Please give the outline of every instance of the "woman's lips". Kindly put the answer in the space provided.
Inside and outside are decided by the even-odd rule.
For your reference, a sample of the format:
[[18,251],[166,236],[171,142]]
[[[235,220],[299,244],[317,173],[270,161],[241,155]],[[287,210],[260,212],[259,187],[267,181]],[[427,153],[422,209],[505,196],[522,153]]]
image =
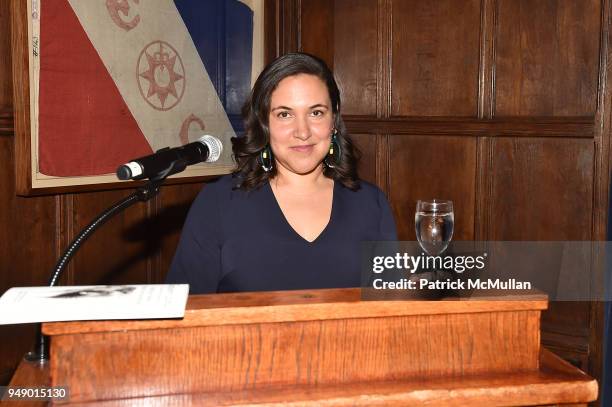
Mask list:
[[293,151],[302,152],[309,152],[313,149],[313,145],[306,145],[302,146],[296,146],[290,147]]

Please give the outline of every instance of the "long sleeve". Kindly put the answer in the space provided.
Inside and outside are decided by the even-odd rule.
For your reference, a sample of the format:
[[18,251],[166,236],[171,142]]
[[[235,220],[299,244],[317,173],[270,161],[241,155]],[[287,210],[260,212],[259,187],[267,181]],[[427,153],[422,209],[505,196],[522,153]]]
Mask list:
[[217,291],[221,273],[221,253],[222,235],[220,205],[219,201],[220,197],[214,183],[207,186],[201,191],[190,209],[184,225],[179,243],[169,271],[166,277],[166,283],[190,283],[190,294],[213,293]]

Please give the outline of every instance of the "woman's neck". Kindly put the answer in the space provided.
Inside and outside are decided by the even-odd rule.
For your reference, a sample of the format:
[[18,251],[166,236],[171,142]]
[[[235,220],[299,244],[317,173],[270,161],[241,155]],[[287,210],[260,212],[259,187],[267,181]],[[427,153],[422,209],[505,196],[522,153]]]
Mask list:
[[319,189],[334,182],[323,174],[323,169],[322,165],[318,167],[313,171],[307,174],[298,174],[291,172],[279,165],[277,168],[277,174],[271,181],[277,189],[280,188],[308,193]]

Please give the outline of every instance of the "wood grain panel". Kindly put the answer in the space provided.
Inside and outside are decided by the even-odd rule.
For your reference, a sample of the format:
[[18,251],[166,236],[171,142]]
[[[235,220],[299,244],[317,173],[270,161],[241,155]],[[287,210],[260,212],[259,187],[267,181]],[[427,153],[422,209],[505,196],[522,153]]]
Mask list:
[[310,1],[300,3],[300,17],[299,21],[300,27],[299,35],[300,43],[300,50],[317,56],[324,60],[328,66],[332,69],[334,68],[334,42],[329,39],[333,38],[334,28],[334,3],[327,0],[308,0]]
[[278,8],[275,0],[264,0],[264,45],[264,63],[266,65],[276,58],[278,51],[277,35],[279,20],[277,17]]
[[35,337],[37,328],[37,324],[23,324],[19,325],[0,325],[0,342],[3,344],[0,348],[0,386],[6,385],[10,380],[13,375],[14,371],[23,358],[26,353],[34,349]]
[[399,116],[476,116],[478,111],[478,91],[480,27],[480,0],[439,0],[434,2],[417,0],[395,0],[392,4],[393,10],[392,55],[392,98],[391,115]]
[[[494,240],[590,240],[591,232],[594,152],[594,141],[585,139],[528,139],[494,138],[493,145],[491,215],[489,236]],[[543,314],[542,326],[548,331],[573,335],[588,335],[589,309],[588,303],[576,302],[553,302],[549,311]],[[542,258],[543,263],[554,261],[555,253],[551,253],[549,258]],[[575,270],[588,278],[590,270]]]
[[594,140],[584,139],[511,138],[501,137],[493,139],[493,171],[492,175],[493,187],[492,198],[491,240],[590,240],[591,231],[594,153]]
[[13,112],[11,107],[6,107],[4,111],[0,110],[0,136],[4,136],[13,137],[14,135],[14,127]]
[[416,201],[435,198],[452,200],[454,204],[455,221],[454,240],[472,240],[474,236],[475,187],[476,167],[476,138],[447,136],[430,137],[426,136],[390,136],[390,147],[389,179],[390,187],[389,195],[396,221],[400,240],[415,240],[414,217]]
[[[96,401],[96,407],[117,407],[198,406],[207,405],[224,406],[248,404],[275,406],[287,405],[296,406],[308,405],[327,406],[349,405],[354,406],[410,406],[415,405],[460,406],[526,405],[560,405],[569,407],[587,406],[586,402],[597,399],[597,382],[544,349],[540,356],[540,371],[486,375],[471,377],[457,377],[429,380],[396,380],[331,386],[278,388],[227,393],[196,393],[102,401]],[[12,387],[49,387],[50,380],[48,367],[40,367],[24,361],[11,382]],[[28,402],[32,406],[44,406],[47,402]]]
[[480,23],[481,27],[480,40],[480,52],[479,75],[478,82],[479,86],[478,97],[478,118],[491,119],[493,115],[494,83],[494,58],[496,6],[496,0],[482,0],[481,7],[481,19]]
[[[300,9],[299,4],[300,0],[286,0],[282,1],[274,0],[265,0],[269,2],[274,1],[277,9],[275,18],[277,18],[276,47],[278,52],[276,56],[283,55],[290,52],[295,52],[299,50],[299,31]],[[268,18],[268,16],[264,16],[264,18]]]
[[[243,324],[291,323],[301,321],[314,321],[381,318],[406,316],[471,314],[509,312],[540,311],[548,308],[548,297],[540,292],[522,291],[507,293],[484,291],[477,295],[471,296],[472,300],[458,300],[454,297],[439,301],[406,300],[404,296],[391,293],[378,293],[376,297],[360,288],[246,292],[192,295],[188,298],[184,318],[178,319],[88,321],[75,321],[43,323],[42,332],[49,336],[95,333],[174,329],[198,327],[216,327]],[[378,298],[371,302],[368,298]]]
[[578,351],[585,347],[588,353],[589,319],[590,312],[589,303],[575,301],[571,302],[561,301],[551,301],[549,309],[542,316],[542,330],[549,334],[565,335],[565,348]]
[[342,93],[343,101],[343,113],[358,115],[376,116],[377,108],[377,69],[378,65],[377,44],[377,0],[336,0],[334,10],[334,31],[333,35],[334,53],[334,73]]
[[385,119],[342,115],[349,131],[354,133],[424,135],[458,135],[480,136],[553,137],[593,138],[595,133],[595,127],[592,119],[575,117],[571,118],[504,118],[489,120],[481,120],[469,118],[460,119],[448,118],[425,119],[421,118],[399,118]]
[[351,134],[351,137],[361,154],[361,157],[358,169],[360,178],[368,182],[375,184],[377,183],[377,175],[376,171],[377,161],[377,136],[370,134]]
[[0,183],[0,230],[0,258],[4,261],[0,278],[0,288],[6,288],[16,285],[42,285],[47,282],[52,268],[56,260],[56,250],[57,241],[56,230],[58,226],[56,222],[56,197],[21,198],[16,196],[15,191],[13,158],[13,139],[7,138],[0,138],[0,171],[6,179]]
[[599,64],[600,0],[552,0],[542,1],[520,0],[499,0],[495,79],[496,83],[495,115],[548,116],[594,116],[596,108]]
[[[0,291],[1,296],[9,287],[22,286],[43,285],[47,283],[52,269],[56,261],[58,237],[56,233],[57,224],[56,219],[57,199],[52,196],[48,197],[26,198],[15,196],[14,137],[0,137]],[[0,385],[6,385],[13,371],[25,353],[33,348],[34,340],[35,326],[31,324],[15,326],[0,326]]]
[[[147,216],[147,204],[138,201],[136,204],[115,216],[97,230],[89,240],[84,243],[79,251],[72,260],[73,264],[74,275],[71,282],[78,285],[95,284],[110,284],[137,283],[142,284],[150,282],[150,264],[146,261],[161,249],[159,239],[151,233]],[[75,194],[73,198],[72,221],[72,229],[74,236],[78,233],[97,216],[104,210],[130,194],[133,190],[120,190],[103,192]]]
[[584,371],[589,369],[588,357],[589,353],[589,346],[588,342],[584,340],[584,337],[559,334],[549,331],[546,327],[542,327],[542,345],[554,352],[573,365]]
[[193,201],[203,186],[200,182],[195,184],[175,185],[163,187],[157,199],[158,205],[157,212],[151,222],[150,228],[152,235],[158,239],[161,247],[159,261],[156,265],[156,271],[153,276],[153,282],[163,282],[168,271],[176,249],[187,213]]
[[[537,370],[539,351],[539,311],[504,311],[494,312],[366,318],[331,319],[280,323],[257,323],[176,329],[123,331],[53,336],[51,372],[52,385],[68,384],[73,401],[148,396],[157,394],[252,390],[283,386],[323,385],[406,378],[439,378],[462,374],[502,373]],[[427,344],[427,350],[404,355],[415,344]],[[89,366],[88,379],[84,380],[77,366]]]
[[10,8],[10,1],[0,1],[0,22],[2,22],[0,30],[0,55],[3,62],[4,69],[0,69],[0,112],[12,110],[12,85],[11,56],[10,39],[11,41],[10,26]]

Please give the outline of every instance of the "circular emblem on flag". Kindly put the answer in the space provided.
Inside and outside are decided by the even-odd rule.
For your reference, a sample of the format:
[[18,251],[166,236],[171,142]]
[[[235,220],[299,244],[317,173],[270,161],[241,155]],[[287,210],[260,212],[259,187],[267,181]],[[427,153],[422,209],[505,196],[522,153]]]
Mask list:
[[139,56],[137,66],[137,77],[139,89],[141,94],[147,103],[155,109],[164,111],[171,109],[179,103],[183,96],[185,89],[185,73],[183,64],[179,54],[170,44],[164,41],[159,40],[152,42],[143,48]]

